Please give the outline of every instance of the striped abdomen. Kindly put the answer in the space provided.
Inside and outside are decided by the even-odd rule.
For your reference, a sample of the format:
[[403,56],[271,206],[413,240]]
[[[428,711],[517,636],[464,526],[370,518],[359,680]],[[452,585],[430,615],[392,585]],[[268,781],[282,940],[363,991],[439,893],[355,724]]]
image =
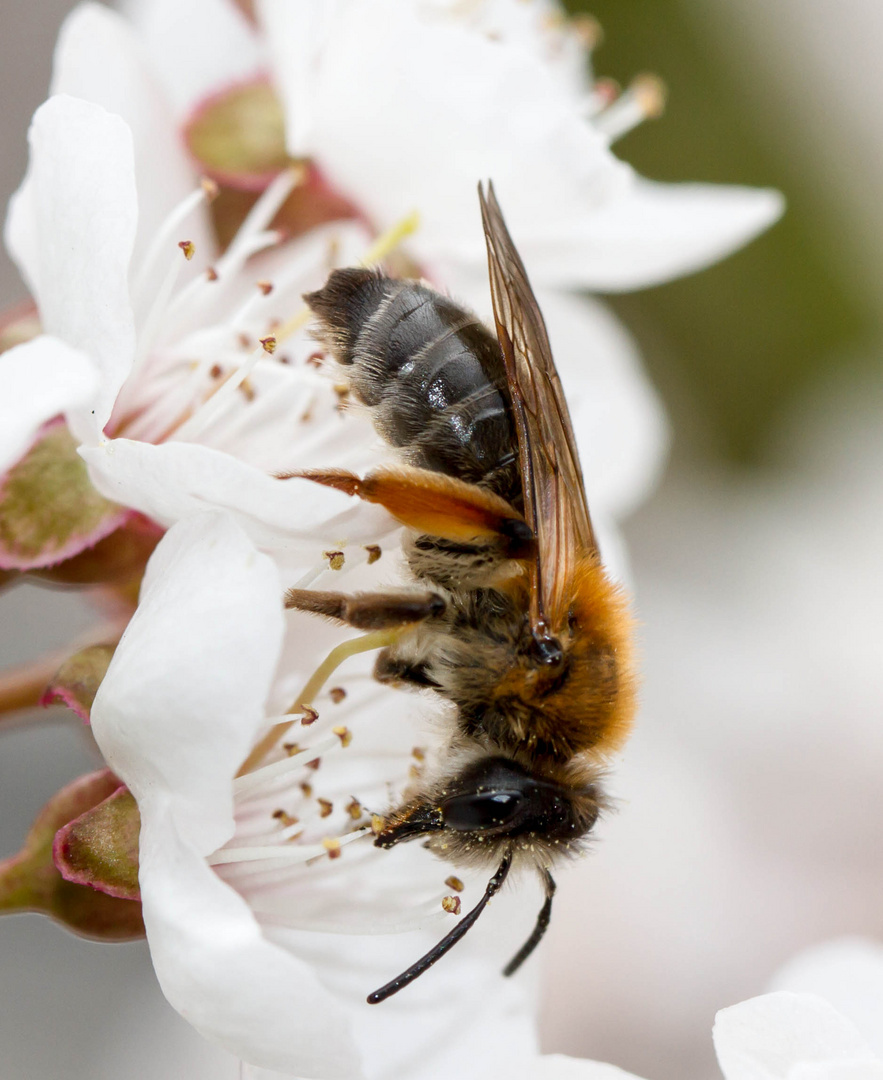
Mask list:
[[390,444],[400,449],[410,464],[486,486],[519,507],[521,500],[515,437],[499,342],[476,317],[426,286],[410,281],[400,281],[363,269],[344,269],[332,273],[323,289],[304,298],[320,319],[323,338],[339,362],[350,367],[350,385],[355,397],[373,409],[375,425]]

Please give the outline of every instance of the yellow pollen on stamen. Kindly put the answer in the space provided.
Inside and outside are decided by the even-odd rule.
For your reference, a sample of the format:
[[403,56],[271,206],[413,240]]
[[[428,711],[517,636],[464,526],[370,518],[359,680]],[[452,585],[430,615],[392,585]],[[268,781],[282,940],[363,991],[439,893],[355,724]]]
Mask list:
[[358,799],[353,796],[345,808],[346,812],[353,821],[360,820],[363,812],[361,804]]
[[192,260],[196,250],[193,242],[189,240],[178,241],[178,246],[181,250],[186,260],[188,261]]
[[346,726],[337,726],[332,729],[332,733],[339,738],[342,746],[344,748],[348,747],[352,741],[352,734]]
[[456,915],[460,914],[461,908],[461,902],[459,897],[451,896],[447,896],[442,899],[441,904],[442,908],[448,913]]
[[462,892],[465,886],[462,880],[455,876],[452,875],[445,879],[444,884],[448,887],[456,892]]
[[260,343],[266,353],[270,354],[274,354],[277,344],[277,338],[271,335],[260,339]]
[[422,747],[416,746],[411,751],[413,757],[419,762],[423,762],[426,756],[425,751]]
[[299,820],[296,816],[290,814],[282,808],[273,811],[272,817],[280,822],[283,826],[288,827],[297,824]]
[[323,552],[323,557],[328,559],[330,569],[335,570],[341,570],[345,563],[345,552],[337,550],[335,551],[327,551]]
[[303,752],[303,748],[296,742],[283,742],[283,748],[289,756],[294,756]]
[[634,79],[629,88],[634,95],[646,119],[656,119],[664,113],[667,97],[667,88],[665,82],[655,74],[645,72]]
[[583,47],[590,51],[595,49],[602,43],[604,36],[603,28],[598,20],[589,14],[576,14],[570,20],[570,25]]
[[219,186],[214,180],[209,177],[202,177],[200,180],[200,185],[209,203],[213,202],[217,197],[219,193]]
[[344,688],[340,687],[334,687],[329,690],[329,697],[334,704],[338,704],[343,701],[346,696],[346,692]]
[[270,281],[262,280],[256,283],[257,287],[265,297],[273,291],[274,286]]
[[313,792],[313,788],[308,782],[304,782],[299,785],[301,791],[303,795],[306,799],[312,798]]
[[371,820],[371,830],[374,835],[380,835],[384,828],[385,824],[384,818],[377,814],[373,814]]
[[303,706],[303,715],[301,718],[301,724],[304,726],[309,726],[316,722],[319,718],[319,714],[318,711],[309,706]]
[[211,282],[217,281],[219,276],[217,271],[213,266],[207,267],[205,272],[207,280]]
[[333,804],[330,800],[319,797],[317,801],[320,808],[319,815],[321,818],[325,818],[331,815],[333,811]]
[[328,853],[329,858],[334,859],[339,858],[342,852],[340,841],[336,838],[330,837],[322,839],[322,845]]
[[378,545],[365,545],[364,548],[367,554],[367,564],[371,565],[380,559],[382,555],[382,548]]

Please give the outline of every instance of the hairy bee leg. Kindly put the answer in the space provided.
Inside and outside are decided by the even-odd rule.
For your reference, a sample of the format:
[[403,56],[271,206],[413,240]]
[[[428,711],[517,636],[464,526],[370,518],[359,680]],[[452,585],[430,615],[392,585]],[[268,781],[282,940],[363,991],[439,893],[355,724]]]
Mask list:
[[520,515],[502,498],[478,486],[438,472],[407,466],[375,470],[363,479],[345,470],[310,470],[280,474],[279,479],[303,478],[383,506],[403,524],[419,532],[452,540],[495,539],[501,541],[506,556],[516,558],[525,557],[532,552],[534,539],[532,531]]
[[556,890],[556,883],[546,868],[542,873],[545,892],[545,899],[540,911],[533,931],[525,943],[503,970],[503,975],[507,977],[513,975],[530,956],[542,939],[550,923],[553,897]]
[[328,617],[362,630],[382,630],[419,622],[442,615],[446,608],[446,603],[440,595],[430,592],[415,592],[410,594],[392,593],[367,593],[351,595],[335,592],[292,588],[285,593],[285,607]]
[[403,659],[387,648],[378,655],[375,665],[373,675],[378,682],[391,685],[406,684],[411,687],[422,688],[438,688],[439,684],[429,675],[427,665],[420,663],[413,663]]
[[414,981],[447,953],[467,932],[475,923],[488,903],[503,885],[512,863],[512,854],[510,850],[504,857],[498,869],[490,880],[480,901],[440,942],[404,972],[367,997],[368,1004],[380,1003]]

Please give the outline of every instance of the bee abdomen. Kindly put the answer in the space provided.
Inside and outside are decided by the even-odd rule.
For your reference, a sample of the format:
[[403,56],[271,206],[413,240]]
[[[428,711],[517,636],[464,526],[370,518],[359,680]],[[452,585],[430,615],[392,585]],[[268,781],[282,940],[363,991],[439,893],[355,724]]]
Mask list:
[[304,297],[321,320],[324,338],[338,362],[351,367],[350,382],[354,396],[374,410],[374,422],[387,441],[401,450],[410,463],[474,483],[482,483],[514,502],[520,493],[508,391],[498,342],[477,318],[448,299],[415,282],[390,279],[363,268],[334,271],[323,289]]

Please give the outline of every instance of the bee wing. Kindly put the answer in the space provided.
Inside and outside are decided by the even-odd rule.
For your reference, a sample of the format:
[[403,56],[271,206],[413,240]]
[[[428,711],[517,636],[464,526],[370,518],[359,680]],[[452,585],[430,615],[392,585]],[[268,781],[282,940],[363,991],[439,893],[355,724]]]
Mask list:
[[538,540],[531,570],[531,627],[539,634],[559,632],[567,623],[568,592],[579,558],[597,550],[571,420],[551,352],[545,324],[523,264],[511,238],[490,183],[487,198],[480,184],[479,192],[489,263],[489,273],[495,320],[513,406],[525,507],[525,518]]

